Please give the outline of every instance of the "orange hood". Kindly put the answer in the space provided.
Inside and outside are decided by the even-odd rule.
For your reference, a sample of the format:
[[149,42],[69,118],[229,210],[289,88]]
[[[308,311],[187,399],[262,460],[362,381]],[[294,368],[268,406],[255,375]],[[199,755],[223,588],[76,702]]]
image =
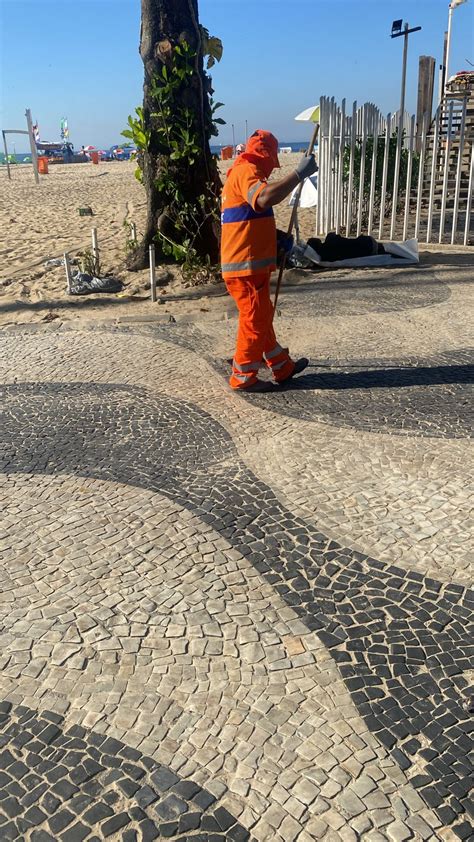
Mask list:
[[278,156],[278,141],[274,135],[267,131],[258,129],[251,135],[246,144],[245,151],[239,155],[228,173],[236,166],[246,161],[256,164],[264,173],[267,178],[270,175],[273,169],[280,167]]

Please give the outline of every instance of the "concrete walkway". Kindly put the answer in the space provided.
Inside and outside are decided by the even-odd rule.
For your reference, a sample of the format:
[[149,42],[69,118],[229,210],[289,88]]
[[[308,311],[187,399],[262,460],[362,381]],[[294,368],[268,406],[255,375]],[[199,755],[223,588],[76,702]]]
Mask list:
[[311,366],[291,387],[271,395],[244,396],[231,393],[226,383],[236,321],[207,318],[163,324],[60,324],[20,326],[2,332],[0,363],[3,416],[0,427],[2,503],[0,633],[0,840],[149,840],[310,842],[314,840],[472,840],[469,802],[473,664],[472,521],[472,381],[470,324],[472,267],[445,267],[359,273],[286,288],[276,324],[281,343],[311,358]]

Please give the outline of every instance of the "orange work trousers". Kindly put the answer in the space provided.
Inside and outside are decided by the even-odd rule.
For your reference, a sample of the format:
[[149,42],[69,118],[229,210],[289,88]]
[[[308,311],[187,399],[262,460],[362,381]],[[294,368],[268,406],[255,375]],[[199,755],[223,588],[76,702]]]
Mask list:
[[259,368],[264,364],[269,367],[276,382],[284,380],[292,374],[295,365],[287,351],[278,344],[273,328],[273,305],[270,298],[270,273],[249,276],[225,278],[227,290],[235,301],[239,311],[239,319],[236,348],[233,363],[232,374],[229,382],[233,389],[244,389],[256,382]]

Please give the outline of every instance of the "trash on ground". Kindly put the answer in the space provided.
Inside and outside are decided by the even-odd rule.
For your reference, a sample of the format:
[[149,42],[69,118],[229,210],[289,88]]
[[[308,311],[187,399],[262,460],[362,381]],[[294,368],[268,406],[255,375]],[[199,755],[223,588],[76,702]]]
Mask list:
[[329,268],[414,265],[419,263],[418,242],[416,238],[411,239],[401,242],[379,242],[369,236],[362,236],[355,238],[346,238],[331,232],[326,237],[324,242],[317,238],[311,238],[306,242],[300,241],[293,246],[287,261],[288,267],[301,268]]
[[74,295],[83,295],[101,293],[115,293],[120,292],[123,288],[123,283],[118,279],[111,277],[106,277],[98,278],[82,272],[77,272],[72,278],[69,294]]
[[[46,260],[44,264],[45,268],[51,268],[59,266],[64,266],[64,258],[62,257],[60,258],[53,258]],[[78,265],[78,259],[69,257],[69,261],[70,265]]]

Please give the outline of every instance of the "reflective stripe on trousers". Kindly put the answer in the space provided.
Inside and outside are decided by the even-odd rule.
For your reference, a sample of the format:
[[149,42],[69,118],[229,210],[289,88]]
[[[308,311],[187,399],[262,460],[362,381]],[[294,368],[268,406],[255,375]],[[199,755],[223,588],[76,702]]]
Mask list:
[[229,384],[235,389],[247,387],[256,381],[258,370],[263,361],[271,370],[276,381],[283,380],[293,372],[294,364],[289,355],[287,349],[283,349],[277,342],[273,328],[273,307],[270,297],[269,283],[270,273],[245,277],[232,277],[225,280],[228,291],[234,299],[239,310],[239,322],[237,336],[237,345],[233,363],[233,369]]

